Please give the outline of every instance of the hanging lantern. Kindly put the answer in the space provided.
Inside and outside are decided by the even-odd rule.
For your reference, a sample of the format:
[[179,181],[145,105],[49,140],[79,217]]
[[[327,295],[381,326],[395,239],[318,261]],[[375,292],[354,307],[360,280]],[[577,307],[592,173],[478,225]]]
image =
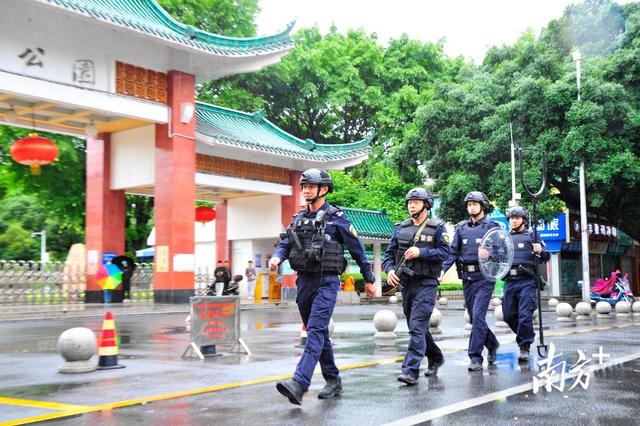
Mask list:
[[56,144],[48,138],[42,137],[36,133],[32,133],[25,137],[17,140],[11,147],[11,157],[17,162],[24,165],[31,166],[31,175],[40,175],[42,165],[46,165],[56,160],[59,154],[59,150]]
[[210,207],[202,206],[196,208],[195,212],[196,214],[196,222],[199,222],[203,224],[210,222],[216,219],[216,214],[217,216],[216,210]]

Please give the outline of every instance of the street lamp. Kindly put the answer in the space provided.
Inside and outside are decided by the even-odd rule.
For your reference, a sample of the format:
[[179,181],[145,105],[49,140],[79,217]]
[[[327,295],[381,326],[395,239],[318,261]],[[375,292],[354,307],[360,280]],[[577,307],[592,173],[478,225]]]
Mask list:
[[48,255],[46,251],[46,232],[47,231],[43,230],[40,232],[35,232],[31,233],[31,237],[34,238],[38,236],[42,237],[41,238],[40,253],[40,260],[42,265],[43,265],[48,262]]
[[[582,159],[579,166],[580,207],[580,211],[582,259],[582,297],[584,302],[590,302],[590,288],[589,255],[587,220],[586,193],[584,160]],[[579,103],[581,100],[581,54],[578,49],[572,52],[572,58],[576,64],[577,99]]]

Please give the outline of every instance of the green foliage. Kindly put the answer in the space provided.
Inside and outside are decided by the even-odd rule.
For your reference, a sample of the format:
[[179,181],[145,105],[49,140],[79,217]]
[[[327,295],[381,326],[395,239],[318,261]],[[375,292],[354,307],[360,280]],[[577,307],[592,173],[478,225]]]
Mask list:
[[37,248],[35,240],[30,237],[30,231],[24,229],[20,223],[15,223],[15,222],[8,225],[5,230],[0,236],[0,258],[4,259],[27,260],[38,258],[35,255]]
[[176,19],[181,22],[211,33],[239,37],[249,37],[257,35],[254,20],[260,10],[257,0],[158,0],[159,4]]
[[[426,103],[417,110],[413,124],[417,130],[407,137],[393,152],[403,177],[415,173],[420,165],[434,182],[434,188],[442,197],[441,216],[456,222],[466,215],[461,199],[468,190],[485,191],[497,207],[504,209],[511,197],[510,148],[509,122],[513,124],[514,140],[520,147],[544,149],[548,154],[548,183],[561,191],[557,198],[546,192],[539,205],[541,217],[548,217],[567,206],[575,208],[579,206],[578,167],[580,159],[585,161],[589,211],[604,216],[636,238],[640,238],[640,226],[635,219],[640,212],[640,194],[637,190],[640,180],[640,132],[638,82],[632,71],[639,57],[636,47],[640,42],[637,31],[640,14],[637,5],[628,5],[623,9],[610,1],[590,0],[583,4],[570,6],[563,17],[550,23],[538,39],[531,33],[525,34],[512,46],[490,48],[481,68],[462,67],[456,81],[437,83],[432,101]],[[530,187],[538,187],[541,177],[540,160],[526,150],[524,177]],[[569,54],[575,47],[583,51],[581,101],[577,101],[575,66]],[[518,177],[517,192],[524,192]],[[528,201],[523,193],[523,203],[527,206]],[[630,23],[625,33],[624,22]]]

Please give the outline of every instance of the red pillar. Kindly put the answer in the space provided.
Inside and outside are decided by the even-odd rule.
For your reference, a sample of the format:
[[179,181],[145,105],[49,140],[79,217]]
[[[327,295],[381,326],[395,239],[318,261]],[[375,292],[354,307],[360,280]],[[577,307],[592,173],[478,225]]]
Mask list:
[[[123,190],[110,190],[110,134],[100,134],[97,139],[87,139],[86,170],[86,235],[87,257],[87,284],[85,296],[85,302],[94,303],[102,302],[102,291],[95,279],[97,270],[105,252],[112,252],[118,254],[124,254],[125,246],[125,199]],[[121,293],[115,291],[113,301],[119,301],[115,298]]]
[[216,203],[215,209],[216,209],[216,256],[217,261],[223,261],[228,260],[231,262],[230,256],[229,243],[227,236],[227,212],[228,206],[226,202]]
[[[301,197],[301,188],[299,182],[301,175],[301,171],[289,171],[289,184],[292,188],[292,195],[288,196],[281,196],[281,221],[284,230],[290,224],[293,214],[301,210],[304,205],[304,203]],[[295,273],[292,275],[283,275],[282,280],[282,287],[286,289],[289,288],[295,288],[295,283],[297,276]],[[283,292],[283,296],[294,297],[296,296],[289,293],[285,294],[286,290]]]
[[[195,77],[178,71],[170,71],[167,76],[168,84],[168,105],[171,109],[170,125],[156,124],[154,206],[155,212],[156,246],[154,281],[154,298],[155,302],[174,303],[186,303],[194,293],[193,255],[195,250],[194,235],[195,211],[195,116],[187,123],[181,123],[181,104],[187,103],[194,105]],[[174,270],[176,259],[181,266]]]

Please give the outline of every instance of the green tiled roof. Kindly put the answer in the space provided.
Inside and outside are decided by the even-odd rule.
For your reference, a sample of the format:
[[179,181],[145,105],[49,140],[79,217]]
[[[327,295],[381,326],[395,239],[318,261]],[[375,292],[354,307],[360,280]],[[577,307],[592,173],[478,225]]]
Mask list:
[[209,33],[179,22],[174,19],[154,0],[35,0],[40,2],[59,7],[71,12],[160,39],[206,52],[226,56],[249,56],[285,50],[293,47],[293,43],[289,36],[293,23],[289,25],[285,31],[272,36],[243,38],[237,37],[230,37]]
[[230,146],[307,160],[322,161],[339,160],[364,156],[371,152],[370,143],[373,133],[361,141],[345,144],[319,144],[309,139],[305,140],[300,139],[282,130],[266,119],[261,112],[251,114],[200,102],[196,102],[196,131],[201,134],[215,139],[215,143]]
[[384,211],[376,211],[348,208],[341,208],[354,226],[359,237],[365,238],[386,239],[391,239],[394,229],[394,225]]

